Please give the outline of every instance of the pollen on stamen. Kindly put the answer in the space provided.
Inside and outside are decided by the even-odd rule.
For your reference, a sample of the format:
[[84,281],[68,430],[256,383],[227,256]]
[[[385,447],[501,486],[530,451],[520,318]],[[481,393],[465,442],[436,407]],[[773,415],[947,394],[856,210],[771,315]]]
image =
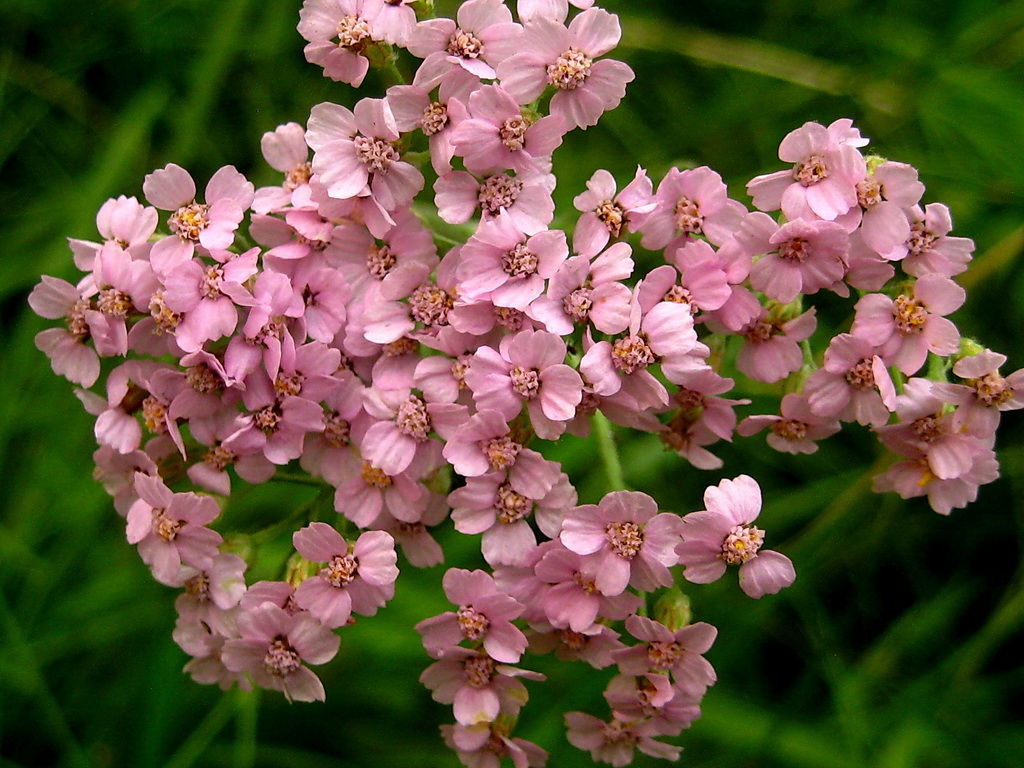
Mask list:
[[873,369],[873,363],[871,358],[863,358],[858,362],[844,374],[845,381],[851,386],[857,389],[868,389],[875,386],[875,379]]
[[493,470],[507,469],[515,464],[518,455],[523,446],[507,436],[502,436],[485,441],[482,446],[484,452]]
[[338,45],[355,53],[362,51],[366,46],[365,41],[371,34],[368,22],[356,15],[349,15],[342,18],[339,22],[337,28]]
[[186,372],[186,381],[195,391],[204,394],[215,394],[224,390],[224,383],[220,376],[211,368],[205,363],[200,363],[196,365],[189,367]]
[[173,311],[168,307],[163,298],[163,292],[158,290],[154,292],[150,300],[149,307],[150,315],[154,320],[156,327],[156,332],[160,334],[173,332],[181,322],[182,318],[181,314]]
[[606,538],[613,552],[617,555],[625,559],[631,560],[639,554],[643,544],[643,533],[637,524],[629,521],[610,523],[606,526]]
[[647,655],[652,669],[656,671],[664,671],[672,668],[683,654],[685,650],[677,641],[651,641],[648,646]]
[[282,415],[276,404],[264,407],[255,412],[253,416],[253,421],[256,427],[268,435],[274,434],[279,429]]
[[641,335],[631,335],[619,339],[613,344],[612,355],[612,362],[615,368],[624,374],[629,375],[644,369],[657,362],[657,357]]
[[168,428],[166,423],[167,405],[158,398],[151,395],[143,399],[142,406],[143,421],[147,430],[151,433],[157,435],[166,434]]
[[484,51],[483,43],[471,32],[458,28],[450,37],[446,49],[447,53],[453,56],[468,59],[475,59],[480,57]]
[[449,122],[446,105],[436,101],[430,103],[425,109],[419,123],[424,134],[429,137],[435,135],[448,126]]
[[68,311],[67,320],[67,326],[70,334],[79,342],[83,342],[91,337],[91,332],[84,313],[92,308],[89,299],[80,299],[74,303]]
[[465,677],[470,687],[479,689],[489,685],[495,673],[495,664],[494,660],[487,656],[478,656],[465,661],[463,667]]
[[276,377],[273,385],[276,393],[279,397],[296,396],[301,393],[304,377],[298,373],[287,374],[282,372]]
[[607,199],[600,202],[595,210],[596,217],[602,222],[612,237],[619,237],[621,230],[626,218],[626,211],[622,206],[610,199]]
[[700,211],[698,203],[685,196],[681,196],[678,200],[675,206],[675,222],[676,230],[682,233],[686,233],[697,234],[702,232],[702,227],[704,218]]
[[331,447],[341,448],[350,444],[351,427],[349,422],[343,418],[336,412],[332,411],[325,414],[324,418],[325,426],[323,434],[324,439]]
[[382,280],[387,276],[397,263],[397,259],[387,245],[380,245],[374,244],[369,247],[367,254],[367,269],[371,276],[378,280]]
[[478,195],[478,201],[484,214],[496,215],[503,209],[510,208],[516,201],[523,188],[523,183],[520,179],[501,173],[487,178],[480,184]]
[[519,243],[501,256],[502,270],[511,277],[527,277],[536,273],[539,262],[538,256],[532,252],[525,243]]
[[533,508],[533,501],[513,490],[508,483],[503,483],[498,487],[494,507],[497,513],[497,518],[500,523],[507,524],[512,524],[528,516]]
[[97,301],[97,307],[99,311],[106,315],[118,318],[126,318],[133,308],[133,303],[130,296],[123,292],[114,288],[108,288],[100,291]]
[[1014,390],[998,372],[991,372],[978,379],[968,379],[965,383],[975,389],[975,397],[980,404],[990,407],[998,406],[1012,399]]
[[169,542],[173,542],[184,525],[182,521],[173,519],[168,517],[165,510],[154,510],[153,525],[153,530],[155,534]]
[[882,187],[880,183],[872,177],[858,182],[856,187],[858,202],[862,208],[868,209],[882,202]]
[[810,254],[809,243],[806,239],[798,237],[794,237],[780,244],[779,251],[779,257],[786,261],[793,263],[801,263],[807,259]]
[[213,300],[217,299],[222,295],[220,289],[223,278],[223,268],[219,266],[210,266],[206,268],[203,278],[200,280],[199,290],[200,294],[203,298]]
[[568,315],[577,323],[587,320],[593,304],[592,295],[592,289],[584,286],[573,291],[563,298],[562,304],[564,312]]
[[448,292],[438,286],[427,283],[416,289],[410,298],[410,307],[413,318],[427,327],[444,326],[448,324],[448,313],[454,306],[454,299]]
[[514,332],[521,329],[525,321],[525,313],[518,309],[507,307],[494,307],[494,314],[496,322],[504,329]]
[[509,118],[504,121],[499,129],[499,136],[503,145],[508,149],[514,151],[522,150],[525,144],[527,130],[529,127],[529,123],[525,117],[520,114]]
[[735,525],[724,539],[720,556],[727,564],[734,565],[745,563],[757,554],[764,541],[764,531],[754,526]]
[[490,625],[489,619],[483,614],[476,610],[470,605],[462,605],[456,613],[456,618],[464,637],[469,640],[474,641],[479,640],[486,632]]
[[168,220],[168,225],[171,231],[183,240],[197,242],[200,234],[208,225],[209,221],[208,214],[209,206],[193,202],[180,208],[171,215]]
[[909,253],[915,256],[919,256],[933,248],[935,242],[939,239],[938,236],[932,233],[926,229],[926,223],[923,221],[918,221],[911,224],[911,233],[906,243]]
[[311,163],[307,162],[288,170],[283,185],[284,189],[288,191],[293,191],[297,188],[308,183],[313,174],[312,170]]
[[793,419],[784,418],[773,423],[771,428],[773,433],[785,439],[794,440],[804,440],[807,435],[808,425],[804,422]]
[[302,666],[300,656],[288,642],[286,638],[279,635],[274,638],[269,645],[263,661],[265,669],[271,674],[278,677],[284,677],[298,671]]
[[513,390],[525,399],[530,400],[536,397],[539,392],[540,384],[539,372],[535,369],[526,369],[519,366],[514,366],[510,372],[510,376]]
[[893,315],[896,327],[899,333],[905,336],[922,332],[927,318],[927,311],[914,299],[901,293],[894,301]]
[[217,445],[205,453],[203,457],[204,461],[218,471],[223,471],[229,466],[235,463],[238,457],[234,452],[221,445]]
[[387,488],[393,485],[393,479],[381,469],[364,460],[362,463],[362,470],[361,474],[362,478],[366,484],[381,489]]
[[353,554],[349,553],[344,555],[337,555],[319,571],[319,575],[332,585],[339,588],[346,586],[354,580],[358,571],[358,560]]
[[829,172],[822,155],[815,154],[807,157],[795,165],[793,171],[793,178],[805,187],[818,183],[828,177]]
[[554,63],[548,65],[546,71],[548,83],[558,89],[563,90],[574,90],[582,85],[586,81],[590,74],[594,62],[583,51],[575,47],[570,47],[557,58]]
[[423,400],[417,396],[411,394],[408,399],[400,404],[397,411],[396,422],[399,432],[412,438],[417,442],[426,442],[432,427],[430,417]]
[[383,139],[358,135],[353,140],[356,152],[357,159],[365,165],[369,171],[377,173],[384,173],[390,168],[391,164],[399,159],[398,153],[392,145]]

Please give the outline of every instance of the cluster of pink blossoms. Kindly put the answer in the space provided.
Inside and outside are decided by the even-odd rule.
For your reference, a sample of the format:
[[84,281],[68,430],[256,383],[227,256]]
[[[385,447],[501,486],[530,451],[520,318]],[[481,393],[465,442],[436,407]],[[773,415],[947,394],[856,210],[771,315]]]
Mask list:
[[[258,189],[230,165],[213,175],[200,198],[190,173],[172,163],[145,178],[145,204],[127,196],[107,201],[96,216],[101,242],[70,240],[81,281],[44,277],[29,299],[39,316],[64,321],[35,339],[96,419],[97,472],[126,521],[126,535],[159,582],[181,589],[174,640],[193,658],[185,668],[198,682],[279,689],[292,701],[324,699],[324,688],[312,669],[337,654],[341,628],[382,608],[395,594],[399,551],[413,568],[434,567],[445,555],[430,531],[445,524],[479,539],[489,571],[451,568],[443,579],[453,610],[417,625],[433,663],[420,679],[455,715],[443,736],[467,766],[543,765],[546,752],[511,734],[535,673],[517,666],[527,651],[618,670],[605,691],[610,716],[567,713],[568,740],[600,761],[625,766],[636,751],[674,760],[680,749],[657,740],[690,726],[716,673],[705,659],[717,630],[682,611],[676,580],[710,583],[736,564],[741,589],[753,599],[777,592],[796,578],[789,558],[764,548],[760,487],[746,474],[706,489],[705,509],[682,516],[662,511],[650,495],[621,490],[582,506],[566,472],[543,455],[545,441],[589,433],[592,417],[651,434],[698,469],[721,468],[709,445],[769,429],[768,444],[781,452],[810,453],[846,421],[868,426],[899,460],[875,480],[876,490],[926,497],[938,513],[968,504],[999,472],[992,448],[1000,411],[1023,406],[1024,373],[999,374],[1007,358],[961,338],[949,316],[966,298],[953,278],[967,268],[973,243],[953,236],[947,207],[920,203],[925,189],[911,166],[861,154],[867,142],[849,120],[806,124],[784,138],[778,155],[789,168],[751,180],[752,213],[710,168],[671,169],[656,187],[642,168],[621,190],[611,173],[599,169],[574,201],[579,216],[572,234],[549,228],[554,219],[552,154],[568,131],[593,125],[622,99],[633,72],[607,57],[620,38],[618,18],[584,0],[547,0],[518,0],[518,23],[502,0],[467,0],[454,19],[418,19],[416,0],[306,0],[298,27],[308,58],[334,80],[358,86],[372,65],[394,72],[399,48],[422,60],[412,80],[349,108],[328,102],[314,107],[306,128],[290,122],[263,136],[263,156],[283,177],[281,185]],[[247,564],[214,528],[236,482],[293,481],[298,468],[321,491],[312,508],[262,530],[290,537],[294,552],[277,581],[246,582]],[[825,341],[820,362],[811,344],[817,318],[803,298],[825,290],[846,297],[861,291],[851,329]],[[737,417],[731,371],[784,388],[779,414]],[[432,211],[466,237],[442,254],[419,212],[430,206],[424,171],[434,176]],[[633,246],[659,253],[665,263],[637,276]],[[337,512],[336,523],[311,522],[322,499]]]

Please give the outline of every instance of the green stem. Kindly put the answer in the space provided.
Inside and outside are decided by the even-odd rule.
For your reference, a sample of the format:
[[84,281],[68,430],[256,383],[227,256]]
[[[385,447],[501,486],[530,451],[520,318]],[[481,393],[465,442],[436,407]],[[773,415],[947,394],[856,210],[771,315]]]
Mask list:
[[621,463],[615,443],[610,422],[603,414],[598,411],[592,416],[592,427],[597,441],[599,453],[604,467],[610,491],[626,490],[627,486],[625,482]]
[[332,487],[323,481],[304,475],[294,475],[278,472],[271,478],[271,482],[280,482],[304,485],[321,489]]
[[225,694],[217,704],[195,728],[177,751],[165,764],[165,768],[189,768],[205,753],[210,745],[231,717],[235,709],[233,698]]
[[233,754],[233,768],[252,768],[255,764],[258,743],[257,738],[257,728],[260,697],[259,688],[252,691],[245,691],[239,690],[235,692],[236,716],[236,736]]

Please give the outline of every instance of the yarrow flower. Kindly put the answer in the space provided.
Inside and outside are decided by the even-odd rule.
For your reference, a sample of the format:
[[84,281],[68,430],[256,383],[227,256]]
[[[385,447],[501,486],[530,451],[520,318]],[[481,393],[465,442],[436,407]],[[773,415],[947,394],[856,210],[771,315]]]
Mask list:
[[[951,233],[949,208],[928,202],[914,167],[860,153],[867,142],[848,119],[806,124],[783,138],[778,157],[792,167],[751,180],[752,214],[710,167],[672,168],[659,180],[639,166],[622,189],[608,170],[598,170],[573,194],[578,220],[555,216],[556,152],[571,129],[586,129],[619,104],[634,72],[609,56],[622,35],[617,17],[588,0],[517,0],[518,22],[503,0],[467,0],[452,19],[433,18],[433,4],[406,0],[305,0],[297,23],[307,56],[329,78],[358,88],[374,66],[392,86],[384,97],[314,105],[305,126],[289,122],[263,134],[259,144],[274,181],[258,190],[231,165],[216,171],[200,196],[193,176],[172,162],[144,177],[141,199],[121,195],[99,207],[95,240],[69,239],[78,282],[45,275],[27,299],[35,313],[56,323],[34,339],[95,421],[95,470],[153,578],[178,592],[173,640],[191,657],[184,669],[197,683],[280,690],[289,701],[321,701],[327,693],[311,667],[330,661],[355,617],[373,617],[395,597],[401,571],[449,563],[441,584],[452,610],[415,618],[430,663],[419,679],[455,718],[441,733],[467,767],[542,766],[547,753],[512,734],[532,684],[545,677],[517,666],[531,652],[608,670],[607,717],[566,713],[567,740],[597,760],[626,766],[637,752],[676,760],[681,747],[660,742],[692,724],[717,673],[706,658],[718,631],[695,616],[676,582],[711,583],[735,564],[744,593],[758,599],[794,583],[795,565],[783,554],[765,549],[760,486],[746,474],[705,488],[704,509],[679,517],[646,493],[626,490],[611,428],[635,430],[702,470],[724,466],[713,444],[767,429],[772,449],[808,455],[846,422],[858,421],[897,459],[872,481],[874,490],[927,499],[941,515],[966,504],[999,475],[994,436],[1003,411],[1021,408],[1024,372],[999,373],[1007,358],[962,335],[949,317],[967,297],[953,278],[967,268],[974,243]],[[564,467],[550,457],[575,455],[582,444],[552,445],[566,434],[587,437],[593,425],[610,491],[594,505],[573,485],[586,457]],[[286,508],[235,507],[245,484],[307,485],[308,498],[280,496]],[[829,290],[829,304],[847,299],[859,290],[852,327],[818,324],[814,300]],[[751,416],[734,390],[776,403]],[[438,177],[423,195],[427,163]],[[413,75],[402,49],[420,60]]]
[[675,548],[679,561],[685,568],[683,576],[692,583],[709,583],[721,577],[729,565],[739,565],[739,585],[748,596],[756,598],[775,593],[794,582],[796,574],[791,561],[780,553],[762,549],[765,532],[752,524],[761,512],[761,494],[759,485],[749,476],[741,475],[732,480],[725,480],[705,491],[704,498],[706,509],[683,516],[681,530],[683,541]]

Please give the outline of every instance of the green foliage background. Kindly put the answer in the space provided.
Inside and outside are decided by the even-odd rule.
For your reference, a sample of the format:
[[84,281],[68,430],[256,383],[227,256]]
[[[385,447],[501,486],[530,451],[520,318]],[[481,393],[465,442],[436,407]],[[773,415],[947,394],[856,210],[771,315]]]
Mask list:
[[[436,731],[451,714],[415,682],[427,662],[412,623],[443,609],[439,569],[403,573],[397,599],[380,615],[344,631],[341,655],[322,671],[328,703],[288,706],[279,696],[226,694],[195,685],[178,671],[186,659],[171,640],[173,593],[155,584],[124,539],[122,522],[91,475],[92,421],[31,341],[46,324],[27,311],[26,296],[42,272],[75,280],[65,236],[93,238],[95,211],[108,196],[140,194],[144,174],[173,160],[201,178],[232,162],[259,184],[277,180],[257,155],[260,135],[283,121],[304,121],[312,105],[328,99],[351,104],[357,95],[305,64],[296,32],[298,1],[3,0],[0,11],[0,475],[0,766],[454,766]],[[699,508],[703,486],[746,471],[762,482],[770,543],[791,555],[800,576],[794,587],[775,597],[748,601],[730,579],[692,592],[697,617],[718,625],[721,636],[709,655],[721,680],[707,695],[704,717],[682,736],[684,764],[706,768],[1019,768],[1024,762],[1021,545],[1024,448],[1019,417],[1009,414],[998,441],[1004,475],[971,506],[944,520],[922,504],[869,493],[877,449],[865,433],[849,429],[809,459],[778,455],[755,437],[725,449],[726,471],[700,474],[646,436],[621,442],[627,481],[678,513]],[[657,179],[671,164],[708,164],[720,171],[741,200],[744,180],[779,167],[775,151],[782,135],[806,121],[853,117],[878,153],[917,165],[931,200],[950,204],[959,233],[979,245],[972,271],[961,277],[971,297],[955,319],[965,332],[1010,355],[1009,371],[1023,365],[1024,273],[1018,266],[1024,235],[1024,3],[1019,0],[778,0],[774,2],[608,0],[605,6],[621,15],[625,38],[618,52],[638,73],[622,107],[586,133],[575,132],[555,156],[562,222],[572,222],[571,199],[598,166],[626,180],[639,162]],[[561,735],[564,710],[606,711],[600,692],[608,675],[540,660],[551,682],[533,685],[519,733],[550,749],[552,768],[590,764]],[[568,438],[557,450],[586,502],[607,490],[587,443]],[[244,503],[267,519],[286,514],[303,499],[287,488],[251,494]],[[473,565],[475,541],[450,541],[449,564]],[[377,95],[372,75],[363,92]]]

